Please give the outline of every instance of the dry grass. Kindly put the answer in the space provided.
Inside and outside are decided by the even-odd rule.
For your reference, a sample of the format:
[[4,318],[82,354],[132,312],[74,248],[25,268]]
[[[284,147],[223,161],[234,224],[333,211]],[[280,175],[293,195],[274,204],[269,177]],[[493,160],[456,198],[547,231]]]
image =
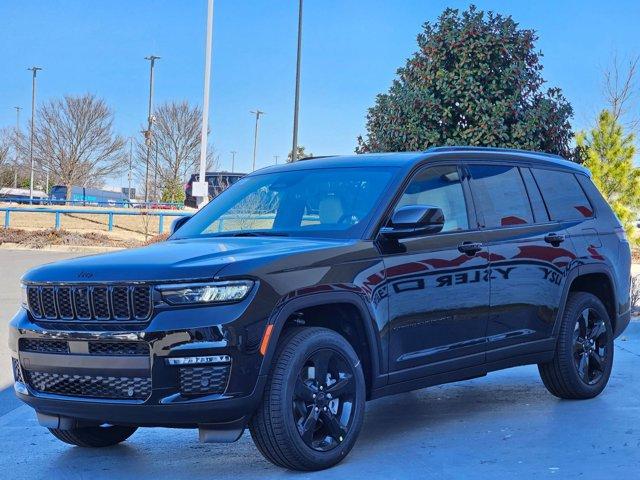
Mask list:
[[[69,232],[81,234],[102,233],[112,239],[128,242],[143,242],[158,234],[159,228],[159,217],[155,215],[118,215],[114,215],[114,226],[112,231],[108,231],[108,215],[73,213],[61,214],[61,228]],[[34,231],[49,230],[55,227],[55,213],[48,213],[11,212],[10,228]],[[169,230],[173,217],[165,217],[164,224],[165,231]],[[80,211],[90,207],[64,207],[67,209]],[[112,209],[116,212],[131,213],[132,209]],[[44,206],[39,208],[46,211],[52,208]],[[0,212],[0,222],[5,219]]]

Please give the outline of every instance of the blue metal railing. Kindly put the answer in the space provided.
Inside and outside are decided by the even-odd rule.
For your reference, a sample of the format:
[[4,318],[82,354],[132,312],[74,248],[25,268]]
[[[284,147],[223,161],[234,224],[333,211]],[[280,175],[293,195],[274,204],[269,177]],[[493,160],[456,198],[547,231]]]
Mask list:
[[126,200],[100,201],[84,200],[70,200],[50,198],[43,198],[35,197],[31,199],[23,197],[14,197],[9,196],[5,197],[0,197],[0,202],[7,203],[11,203],[35,205],[50,205],[71,206],[75,205],[82,206],[92,206],[116,208],[155,208],[160,209],[164,208],[177,209],[183,209],[185,204],[177,202],[129,202]]
[[155,216],[159,217],[158,233],[164,233],[164,221],[165,217],[177,217],[190,216],[191,213],[179,211],[127,211],[103,209],[88,209],[54,208],[16,207],[0,207],[0,212],[4,212],[4,228],[10,228],[11,212],[55,214],[54,228],[58,231],[61,227],[61,216],[65,214],[73,214],[80,215],[84,214],[97,215],[108,215],[108,230],[112,231],[115,225],[114,216]]

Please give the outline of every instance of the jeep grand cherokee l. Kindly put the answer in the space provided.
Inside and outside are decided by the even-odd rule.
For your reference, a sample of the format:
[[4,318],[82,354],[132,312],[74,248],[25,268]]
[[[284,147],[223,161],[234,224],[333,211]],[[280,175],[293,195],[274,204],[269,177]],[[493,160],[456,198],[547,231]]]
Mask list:
[[247,426],[258,449],[271,462],[290,469],[311,470],[333,466],[348,454],[361,430],[366,400],[473,377],[516,365],[537,364],[544,384],[551,394],[564,399],[588,399],[600,394],[609,380],[613,359],[613,342],[630,320],[630,249],[622,227],[583,167],[550,155],[504,149],[452,147],[418,153],[376,154],[314,159],[264,169],[244,177],[192,217],[178,220],[168,241],[141,248],[75,259],[34,268],[23,277],[24,304],[9,325],[16,395],[36,410],[39,421],[63,442],[86,447],[109,446],[125,440],[139,427],[161,426],[198,428],[202,441],[235,441]]

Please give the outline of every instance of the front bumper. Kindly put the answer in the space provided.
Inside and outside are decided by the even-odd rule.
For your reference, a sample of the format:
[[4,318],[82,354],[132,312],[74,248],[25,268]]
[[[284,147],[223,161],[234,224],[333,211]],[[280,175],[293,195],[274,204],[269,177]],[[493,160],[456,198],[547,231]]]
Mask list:
[[[262,322],[232,326],[237,323],[203,326],[202,316],[207,317],[207,309],[197,309],[197,320],[182,318],[179,323],[168,317],[179,312],[166,312],[157,315],[145,329],[135,332],[54,331],[45,329],[33,322],[27,312],[21,309],[9,325],[9,343],[14,360],[15,388],[17,397],[31,406],[41,415],[70,419],[87,424],[104,423],[139,426],[196,427],[246,423],[259,404],[266,377],[258,375],[262,361],[253,339],[264,327]],[[169,365],[168,358],[212,357],[225,359],[222,365]],[[105,348],[105,346],[141,346],[145,348]],[[41,345],[57,347],[51,350],[38,350]],[[181,324],[182,328],[164,330],[167,326]],[[212,370],[216,370],[215,377],[206,377]],[[194,316],[193,312],[182,313],[185,317]],[[191,382],[187,390],[185,377]]]

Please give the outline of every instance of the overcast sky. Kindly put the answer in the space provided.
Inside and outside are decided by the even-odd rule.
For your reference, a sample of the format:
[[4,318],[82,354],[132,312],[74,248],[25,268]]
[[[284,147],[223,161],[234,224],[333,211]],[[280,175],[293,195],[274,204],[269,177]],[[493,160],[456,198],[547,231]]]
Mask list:
[[[156,103],[174,99],[201,103],[206,0],[28,0],[0,0],[0,126],[13,126],[16,119],[14,106],[23,106],[21,123],[25,126],[30,116],[31,81],[27,66],[36,65],[45,68],[38,76],[39,100],[70,94],[92,92],[105,99],[115,112],[117,131],[124,135],[137,135],[146,117],[148,86],[148,63],[143,58],[150,53],[161,56],[156,69]],[[470,2],[428,0],[306,0],[305,6],[299,143],[316,155],[354,152],[357,136],[364,132],[365,113],[377,94],[387,90],[399,66],[416,48],[415,38],[425,20],[434,21],[446,6],[466,8]],[[261,121],[258,167],[274,163],[275,154],[284,160],[291,144],[297,13],[297,0],[215,0],[211,117],[211,140],[219,154],[222,168],[230,168],[231,150],[237,150],[236,170],[250,170],[254,119],[248,111],[258,108],[266,112]],[[602,105],[602,72],[615,52],[621,57],[639,53],[640,0],[512,1],[475,1],[479,8],[511,15],[523,27],[536,29],[540,37],[537,46],[543,53],[543,75],[551,86],[561,87],[575,109],[574,128],[587,128]]]

